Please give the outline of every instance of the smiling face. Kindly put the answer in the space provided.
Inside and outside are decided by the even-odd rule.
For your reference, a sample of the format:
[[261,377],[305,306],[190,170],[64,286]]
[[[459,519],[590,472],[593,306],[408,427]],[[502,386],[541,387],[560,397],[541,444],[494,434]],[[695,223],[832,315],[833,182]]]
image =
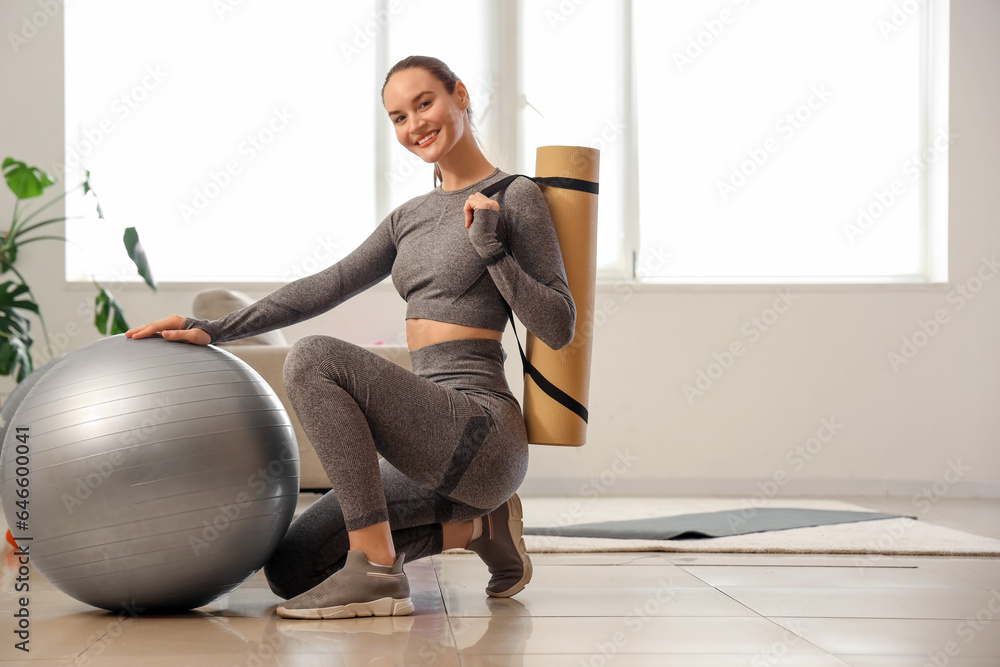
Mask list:
[[385,86],[383,93],[383,101],[398,140],[402,145],[428,163],[436,162],[449,152],[465,134],[467,116],[463,107],[467,104],[468,96],[464,83],[458,81],[454,93],[449,94],[442,83],[428,71],[419,67],[413,67],[394,73]]

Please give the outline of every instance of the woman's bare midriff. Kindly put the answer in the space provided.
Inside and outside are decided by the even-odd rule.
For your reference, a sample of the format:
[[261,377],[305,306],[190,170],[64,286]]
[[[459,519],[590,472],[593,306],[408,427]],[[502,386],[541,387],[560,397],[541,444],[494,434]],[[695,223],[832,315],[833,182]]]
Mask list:
[[459,339],[474,338],[485,338],[502,341],[502,333],[494,330],[467,326],[427,319],[406,319],[406,333],[408,349],[412,351],[431,344]]

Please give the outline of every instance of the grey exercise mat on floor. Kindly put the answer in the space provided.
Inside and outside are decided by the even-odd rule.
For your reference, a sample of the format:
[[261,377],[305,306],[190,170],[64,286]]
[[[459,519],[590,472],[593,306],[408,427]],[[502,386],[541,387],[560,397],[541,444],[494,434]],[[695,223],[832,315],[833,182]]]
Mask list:
[[701,539],[798,528],[881,519],[900,518],[916,519],[917,517],[884,513],[788,508],[757,508],[616,521],[549,527],[524,527],[524,535],[667,540],[674,539]]

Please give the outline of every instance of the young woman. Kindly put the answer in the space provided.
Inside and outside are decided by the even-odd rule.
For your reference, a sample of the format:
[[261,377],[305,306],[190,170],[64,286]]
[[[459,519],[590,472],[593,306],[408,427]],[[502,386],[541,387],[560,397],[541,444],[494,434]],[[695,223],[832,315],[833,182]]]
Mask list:
[[508,175],[487,162],[472,133],[468,89],[444,63],[432,57],[412,56],[397,63],[387,74],[381,97],[400,144],[434,166],[434,189],[397,207],[356,250],[327,269],[285,285],[254,304],[211,322],[175,315],[125,332],[134,339],[160,333],[164,338],[196,344],[220,343],[285,327],[323,313],[389,276],[407,304],[406,332],[412,370],[406,370],[352,343],[324,335],[305,336],[291,347],[282,372],[290,401],[333,486],[293,523],[264,570],[272,591],[288,600],[276,608],[279,615],[291,618],[324,618],[409,614],[413,610],[402,562],[462,547],[480,554],[492,575],[485,592],[502,598],[519,592],[531,578],[531,563],[523,544],[520,501],[515,493],[528,469],[528,444],[521,408],[505,380],[501,337],[507,321],[504,299],[531,333],[556,350],[573,338],[576,313],[551,217],[539,187],[529,179],[516,179],[492,200],[479,191]]

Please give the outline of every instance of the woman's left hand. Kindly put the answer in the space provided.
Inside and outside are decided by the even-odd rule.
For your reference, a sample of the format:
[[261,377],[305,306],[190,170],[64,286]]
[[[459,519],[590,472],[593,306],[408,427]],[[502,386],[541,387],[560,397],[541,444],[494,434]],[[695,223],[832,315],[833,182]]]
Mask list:
[[[500,207],[498,202],[490,199],[481,193],[475,193],[467,199],[464,210],[466,221],[466,226],[472,246],[481,257],[487,258],[503,248],[499,238],[498,229],[500,217]],[[473,226],[474,213],[476,209],[498,212],[481,215]]]
[[485,208],[499,211],[500,207],[498,202],[489,198],[478,192],[469,196],[465,204],[464,208],[466,228],[470,227],[473,220],[475,209]]

